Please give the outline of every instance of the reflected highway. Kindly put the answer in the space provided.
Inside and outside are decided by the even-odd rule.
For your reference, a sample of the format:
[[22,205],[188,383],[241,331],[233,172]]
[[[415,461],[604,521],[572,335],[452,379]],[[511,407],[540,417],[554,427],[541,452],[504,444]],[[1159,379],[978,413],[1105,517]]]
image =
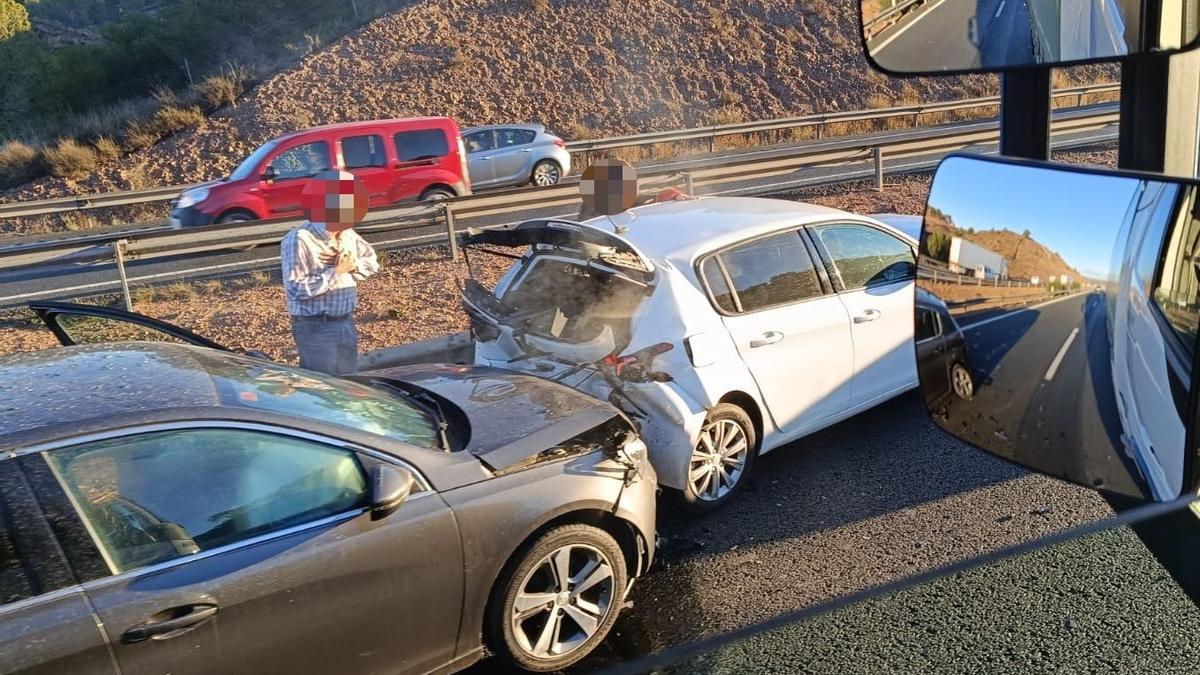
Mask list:
[[932,407],[940,422],[956,432],[968,434],[972,441],[1025,465],[1037,464],[1058,475],[1080,476],[1092,485],[1127,494],[1149,494],[1133,462],[1124,452],[1112,376],[1104,293],[1089,291],[962,325],[976,383],[976,396],[969,402],[947,398]]
[[[929,0],[923,9],[918,9],[872,39],[868,46],[872,56],[884,68],[899,71],[924,71],[957,70],[1035,62],[1033,48],[1032,25],[1027,0]],[[976,19],[979,47],[972,43],[971,28],[972,19]]]

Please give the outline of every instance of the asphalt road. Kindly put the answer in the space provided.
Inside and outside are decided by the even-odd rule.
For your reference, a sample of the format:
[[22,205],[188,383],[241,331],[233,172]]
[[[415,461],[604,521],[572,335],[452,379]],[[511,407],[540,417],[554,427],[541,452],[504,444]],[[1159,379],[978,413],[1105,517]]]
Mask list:
[[[595,670],[690,641],[710,637],[843,596],[1111,515],[1111,509],[1095,492],[1033,474],[954,439],[931,423],[915,391],[761,458],[748,490],[726,509],[703,519],[687,520],[667,510],[659,527],[666,539],[654,571],[635,588],[632,607],[623,614],[604,648],[576,668],[581,671]],[[771,658],[750,665],[787,673],[808,651],[784,635],[772,647],[753,650]],[[498,672],[489,660],[471,670],[475,673]],[[843,658],[853,661],[858,648],[848,644]],[[873,672],[915,672],[885,668]]]
[[[917,10],[873,39],[868,47],[873,57],[882,67],[901,72],[929,72],[943,70],[962,70],[1034,62],[1032,24],[1026,0],[930,0],[924,9]],[[977,26],[978,47],[972,40],[970,27],[973,21]]]
[[948,428],[963,432],[975,443],[1028,466],[1036,466],[1051,473],[1127,495],[1145,496],[1150,494],[1132,459],[1124,453],[1112,377],[1104,294],[1091,291],[964,324],[963,328],[977,390],[971,402],[947,396],[934,407],[937,419]]

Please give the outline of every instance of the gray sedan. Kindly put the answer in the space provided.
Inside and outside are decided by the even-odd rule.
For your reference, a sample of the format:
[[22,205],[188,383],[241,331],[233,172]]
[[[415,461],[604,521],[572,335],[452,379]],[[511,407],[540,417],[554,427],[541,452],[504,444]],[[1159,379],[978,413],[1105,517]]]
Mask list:
[[[137,315],[100,308],[47,302],[33,307],[67,347],[0,358],[0,669],[4,673],[415,673],[455,671],[481,658],[485,644],[508,665],[536,671],[559,670],[588,654],[610,631],[635,577],[648,568],[653,554],[656,482],[641,443],[626,418],[609,405],[548,381],[487,369],[452,366],[408,366],[339,379],[225,351],[187,331]],[[149,341],[79,343],[134,337]]]
[[557,184],[571,169],[571,157],[563,139],[550,133],[541,124],[518,124],[476,127],[464,129],[462,133],[467,152],[469,175],[474,189],[482,189],[529,184],[543,187]]

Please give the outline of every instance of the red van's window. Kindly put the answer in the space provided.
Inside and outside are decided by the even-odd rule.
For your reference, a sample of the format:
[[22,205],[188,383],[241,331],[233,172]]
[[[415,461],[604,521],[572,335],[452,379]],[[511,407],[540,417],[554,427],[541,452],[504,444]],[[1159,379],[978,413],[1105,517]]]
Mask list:
[[449,145],[445,133],[438,129],[422,130],[397,132],[394,136],[394,140],[399,161],[414,161],[444,157],[449,154]]
[[276,180],[281,180],[310,177],[316,174],[330,169],[331,165],[328,147],[322,140],[293,147],[276,156],[272,163],[276,173]]
[[384,167],[386,163],[386,156],[383,144],[383,138],[378,135],[364,135],[366,136],[347,137],[341,141],[344,168],[348,170],[369,167]]

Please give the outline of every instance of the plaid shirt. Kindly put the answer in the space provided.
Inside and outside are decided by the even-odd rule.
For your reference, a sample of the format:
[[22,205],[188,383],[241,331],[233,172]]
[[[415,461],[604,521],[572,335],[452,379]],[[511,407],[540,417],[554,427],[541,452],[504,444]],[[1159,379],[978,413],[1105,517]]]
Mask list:
[[288,233],[281,242],[282,275],[288,312],[294,316],[344,316],[353,312],[357,301],[357,280],[365,279],[380,270],[374,248],[352,229],[345,230],[339,236],[337,248],[356,256],[357,266],[353,273],[337,273],[333,266],[326,266],[319,257],[322,252],[336,250],[331,238],[323,223],[307,222]]

